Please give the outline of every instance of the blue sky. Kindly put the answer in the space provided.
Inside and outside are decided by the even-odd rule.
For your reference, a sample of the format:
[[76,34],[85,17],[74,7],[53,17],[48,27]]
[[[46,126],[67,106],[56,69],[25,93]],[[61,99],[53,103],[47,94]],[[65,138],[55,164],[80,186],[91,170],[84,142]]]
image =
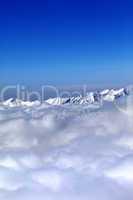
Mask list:
[[91,0],[86,1],[64,0],[50,0],[44,1],[39,0],[35,1],[23,0],[10,1],[6,0],[0,2],[0,84],[18,83],[32,85],[44,84],[65,85],[88,84],[95,86],[103,85],[125,85],[133,82],[132,81],[133,67],[132,68],[133,60],[133,6],[132,1],[121,1],[115,0],[110,1],[104,0]]

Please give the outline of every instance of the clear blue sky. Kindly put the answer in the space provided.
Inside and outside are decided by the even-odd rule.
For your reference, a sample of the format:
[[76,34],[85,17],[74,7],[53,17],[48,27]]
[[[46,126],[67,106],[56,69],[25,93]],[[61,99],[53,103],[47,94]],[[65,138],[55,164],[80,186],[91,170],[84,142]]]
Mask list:
[[132,83],[133,67],[133,6],[132,1],[112,0],[79,0],[50,0],[44,1],[38,0],[34,1],[24,0],[5,0],[0,2],[0,83],[3,84],[9,83],[38,84],[55,84],[59,85],[92,84],[96,86],[100,85],[117,84],[115,85]]

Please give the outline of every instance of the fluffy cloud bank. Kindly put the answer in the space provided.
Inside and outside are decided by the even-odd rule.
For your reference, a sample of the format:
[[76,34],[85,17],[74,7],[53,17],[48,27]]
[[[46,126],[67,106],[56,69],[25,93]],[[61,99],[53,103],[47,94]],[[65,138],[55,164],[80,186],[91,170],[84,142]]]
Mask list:
[[99,108],[93,108],[82,106],[54,106],[43,105],[29,108],[0,108],[0,200],[7,200],[69,200],[99,200],[132,200],[133,194],[132,188],[133,182],[133,125],[131,118],[125,115],[118,110],[110,106]]

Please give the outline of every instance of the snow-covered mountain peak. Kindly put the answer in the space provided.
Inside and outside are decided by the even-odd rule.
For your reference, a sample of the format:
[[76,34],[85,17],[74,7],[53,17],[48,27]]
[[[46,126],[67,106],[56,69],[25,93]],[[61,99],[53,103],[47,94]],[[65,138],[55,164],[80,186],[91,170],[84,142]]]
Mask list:
[[[44,101],[43,102],[43,104],[52,105],[70,105],[74,104],[77,105],[85,105],[99,103],[107,101],[108,102],[112,102],[121,97],[126,96],[130,94],[132,90],[128,88],[122,88],[118,89],[105,89],[101,91],[90,92],[86,93],[87,94],[83,96],[81,95],[74,97],[62,97],[50,98]],[[20,99],[15,99],[11,98],[7,100],[0,103],[1,106],[6,107],[14,108],[15,107],[36,107],[41,105],[42,103],[42,102],[38,101],[24,101]]]
[[107,101],[112,102],[116,100],[116,99],[121,97],[123,96],[127,96],[129,93],[127,89],[125,88],[121,88],[119,89],[106,89],[99,92],[99,91],[94,92],[90,92],[85,95],[86,96],[81,96],[65,98],[58,97],[56,98],[48,99],[46,102],[49,104],[54,105],[71,104],[91,104],[103,101]]

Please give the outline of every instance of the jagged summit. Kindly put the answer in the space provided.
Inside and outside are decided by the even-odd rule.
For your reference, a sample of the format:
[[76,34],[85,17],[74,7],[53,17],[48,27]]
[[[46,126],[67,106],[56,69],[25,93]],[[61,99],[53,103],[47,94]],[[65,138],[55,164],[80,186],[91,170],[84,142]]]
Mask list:
[[[108,102],[112,102],[121,97],[123,97],[128,95],[131,93],[132,89],[131,87],[126,87],[128,88],[112,89],[106,89],[101,91],[91,92],[88,93],[84,96],[81,95],[76,97],[70,97],[66,98],[62,97],[51,98],[47,100],[44,101],[43,104],[50,105],[65,105],[63,104],[70,105],[68,104],[73,105],[71,104],[78,105],[83,105],[99,103],[107,101]],[[22,101],[24,100],[10,98],[10,99],[7,100],[2,102],[1,103],[0,105],[4,107],[33,107],[40,106],[42,102],[38,101]]]
[[106,89],[102,91],[90,92],[86,94],[86,96],[71,97],[67,98],[63,98],[59,97],[57,98],[53,98],[46,100],[47,103],[53,105],[71,104],[92,104],[98,102],[105,101],[112,102],[116,100],[117,98],[121,98],[120,97],[129,95],[129,90],[126,88],[122,88],[120,89]]

